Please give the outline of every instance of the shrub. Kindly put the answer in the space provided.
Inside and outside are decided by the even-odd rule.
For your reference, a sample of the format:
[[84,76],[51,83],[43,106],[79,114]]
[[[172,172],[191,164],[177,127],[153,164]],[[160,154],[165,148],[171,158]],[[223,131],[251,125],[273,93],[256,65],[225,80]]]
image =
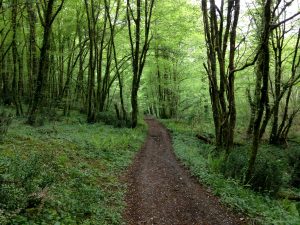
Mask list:
[[242,182],[244,181],[244,177],[246,168],[248,161],[248,157],[246,153],[247,152],[242,149],[234,149],[230,154],[227,159],[227,161],[223,161],[223,163],[221,166],[221,171],[225,176],[226,177],[230,177],[238,180]]
[[277,193],[281,186],[285,185],[284,178],[285,174],[284,172],[286,167],[283,164],[281,160],[270,160],[270,156],[269,158],[267,154],[265,155],[260,155],[257,160],[256,162],[255,169],[252,180],[250,182],[253,189],[259,191],[267,191],[273,193]]
[[291,145],[289,149],[286,150],[288,154],[288,161],[289,165],[291,168],[291,179],[290,184],[295,187],[298,188],[300,187],[300,150],[298,145]]
[[[285,159],[278,153],[278,149],[261,148],[257,156],[255,167],[252,178],[249,184],[255,191],[275,193],[279,190],[279,188],[288,182],[289,178],[286,174],[287,167],[287,163]],[[248,162],[248,155],[246,149],[238,148],[231,152],[226,162],[225,160],[221,168],[222,171],[225,176],[234,178],[244,182],[245,173],[247,168]]]

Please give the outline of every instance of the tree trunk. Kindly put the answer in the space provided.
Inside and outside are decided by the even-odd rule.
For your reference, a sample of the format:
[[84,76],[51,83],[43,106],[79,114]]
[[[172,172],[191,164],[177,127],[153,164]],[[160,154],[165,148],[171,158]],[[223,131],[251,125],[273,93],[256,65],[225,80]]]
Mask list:
[[[28,64],[27,68],[28,72],[28,97],[30,101],[31,101],[35,87],[35,86],[38,70],[39,65],[38,64],[37,54],[36,43],[36,17],[33,4],[31,0],[27,0],[26,2],[26,6],[28,17],[29,30],[28,45],[29,43],[28,50]],[[29,102],[30,106],[32,102]]]
[[247,136],[248,138],[252,137],[253,133],[254,122],[255,120],[256,110],[256,106],[251,96],[250,89],[247,89],[246,92],[250,109],[251,115],[250,113],[250,118],[247,131]]
[[12,82],[13,100],[16,110],[16,114],[17,116],[21,116],[23,113],[22,107],[19,94],[18,79],[18,57],[17,42],[16,38],[17,34],[17,22],[18,4],[17,0],[13,0],[12,5],[12,29],[13,33],[12,44],[12,49],[13,69],[13,80]]
[[[106,9],[108,14],[108,18],[110,26],[111,36],[111,40],[112,50],[114,58],[115,67],[118,80],[119,88],[119,95],[121,103],[122,116],[121,119],[125,121],[127,121],[127,113],[125,107],[123,93],[123,82],[121,78],[120,70],[118,61],[117,57],[117,53],[114,39],[115,37],[115,28],[116,22],[118,18],[119,14],[120,2],[121,4],[120,0],[118,0],[116,9],[115,18],[114,22],[112,24],[111,17],[107,8],[106,6]],[[107,5],[107,1],[105,0],[106,5]]]
[[[2,77],[3,88],[2,91],[2,97],[4,105],[10,106],[12,104],[11,91],[9,79],[10,75],[8,71],[9,71],[8,66],[10,63],[10,55],[9,52],[5,58],[3,66]],[[1,63],[2,65],[2,60]]]
[[[300,75],[296,75],[297,68],[299,68],[300,62],[299,50],[300,38],[300,28],[298,31],[298,35],[293,54],[293,58],[291,70],[291,77],[286,85],[282,85],[282,78],[283,62],[286,60],[282,58],[285,43],[286,27],[284,23],[282,28],[278,28],[274,30],[275,36],[272,40],[273,48],[275,59],[275,95],[275,101],[273,109],[273,120],[272,129],[269,140],[270,144],[287,144],[287,137],[294,118],[298,112],[299,109],[294,110],[294,111],[290,116],[288,115],[290,99],[294,85],[299,81]],[[279,126],[279,106],[283,97],[287,91],[285,102],[284,110],[282,120]]]
[[[143,29],[144,29],[144,37],[143,41],[141,37],[142,36],[141,31],[141,23],[142,15],[141,8],[142,10],[141,0],[136,0],[136,4],[135,9],[136,13],[135,17],[134,14],[133,9],[131,5],[130,0],[127,0],[126,14],[130,43],[131,48],[132,66],[133,77],[132,81],[131,94],[132,118],[132,128],[135,128],[137,126],[138,108],[138,91],[142,74],[146,59],[151,39],[149,36],[152,16],[152,12],[154,5],[154,0],[144,0],[144,14],[143,16],[145,21]],[[132,26],[132,21],[135,23],[134,32]]]
[[55,0],[48,0],[46,8],[44,12],[43,26],[44,30],[43,35],[43,40],[41,50],[40,52],[39,67],[36,85],[36,89],[34,95],[32,106],[30,110],[30,111],[27,122],[32,125],[36,124],[36,120],[37,112],[42,103],[44,99],[44,90],[46,86],[49,64],[49,54],[48,52],[50,48],[50,41],[51,27],[54,20],[60,10],[61,10],[64,3],[64,0],[61,3],[59,7],[56,11],[57,12],[53,13],[54,5]]
[[272,0],[267,0],[264,7],[263,24],[263,29],[262,33],[260,46],[261,51],[258,58],[257,65],[257,85],[261,85],[260,84],[262,80],[261,92],[256,93],[256,97],[258,104],[257,103],[258,108],[254,124],[254,129],[252,145],[250,157],[246,174],[245,182],[248,183],[251,179],[253,173],[259,145],[261,133],[263,115],[268,103],[268,93],[269,71],[270,56],[269,45],[270,32],[271,16],[271,12]]
[[84,66],[85,58],[87,53],[85,53],[85,43],[87,42],[83,42],[83,36],[80,25],[80,21],[78,17],[77,20],[77,28],[78,38],[80,45],[79,65],[78,75],[77,76],[75,92],[76,98],[75,98],[77,103],[79,100],[83,102],[80,102],[84,105],[85,100],[83,99],[87,99],[84,96],[84,88],[83,84],[84,80]]
[[[207,0],[202,0],[202,7],[204,26],[205,35],[207,46],[207,64],[204,64],[209,80],[209,89],[214,121],[215,133],[215,140],[217,148],[221,149],[225,148],[228,156],[234,142],[234,135],[236,120],[235,91],[235,60],[237,27],[239,18],[240,6],[240,0],[227,1],[227,15],[225,21],[224,8],[224,1],[221,1],[221,6],[219,10],[214,0],[210,0],[210,8],[208,9]],[[226,58],[228,54],[228,71],[227,69]],[[229,45],[229,55],[227,48],[228,43]]]
[[95,1],[91,0],[91,9],[89,9],[89,7],[88,0],[85,0],[85,4],[87,17],[88,21],[89,37],[89,65],[88,80],[88,84],[87,105],[87,123],[91,123],[95,122],[95,103],[94,99],[95,97],[94,89],[95,85],[95,60],[94,56],[95,40],[95,23],[94,2]]
[[138,119],[137,121],[138,115],[138,101],[137,99],[138,87],[134,86],[134,84],[132,84],[131,97],[132,114],[131,116],[132,124],[132,128],[135,128],[137,125]]

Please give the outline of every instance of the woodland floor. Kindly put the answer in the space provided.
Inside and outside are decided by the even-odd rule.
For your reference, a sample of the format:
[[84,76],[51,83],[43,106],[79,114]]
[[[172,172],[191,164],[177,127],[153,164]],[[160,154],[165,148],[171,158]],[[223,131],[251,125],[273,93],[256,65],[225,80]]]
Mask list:
[[149,118],[145,119],[149,127],[148,135],[144,145],[136,157],[126,176],[126,181],[128,184],[128,192],[126,198],[127,207],[124,214],[124,218],[128,225],[153,225],[151,224],[164,225],[224,225],[230,224],[234,225],[245,224],[245,221],[241,221],[239,216],[232,212],[221,204],[219,200],[214,196],[194,178],[190,176],[189,172],[178,162],[173,152],[170,134],[161,124],[154,119]]

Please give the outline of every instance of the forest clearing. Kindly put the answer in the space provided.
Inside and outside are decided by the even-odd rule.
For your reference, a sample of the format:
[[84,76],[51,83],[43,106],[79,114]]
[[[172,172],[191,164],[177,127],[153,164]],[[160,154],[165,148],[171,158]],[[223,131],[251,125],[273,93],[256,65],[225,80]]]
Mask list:
[[82,224],[97,225],[151,225],[212,225],[233,224],[278,225],[300,225],[300,0],[58,0],[0,0],[0,225],[27,225],[43,224],[64,225]]

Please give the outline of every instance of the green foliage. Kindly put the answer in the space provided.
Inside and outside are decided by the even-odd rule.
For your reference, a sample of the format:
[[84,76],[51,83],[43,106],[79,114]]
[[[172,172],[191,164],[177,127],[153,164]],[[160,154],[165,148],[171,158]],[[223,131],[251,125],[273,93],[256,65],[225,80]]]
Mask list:
[[34,128],[23,125],[24,121],[17,120],[12,124],[9,135],[0,148],[0,224],[112,224],[121,224],[121,214],[124,207],[124,194],[127,188],[119,180],[121,174],[131,161],[135,153],[140,147],[145,137],[145,124],[140,125],[134,130],[125,128],[119,129],[101,124],[81,124],[86,119],[79,116],[74,116],[51,125],[47,124],[42,127]]
[[30,155],[25,155],[21,156],[15,151],[1,158],[0,162],[1,170],[0,178],[1,176],[0,193],[0,205],[3,210],[3,212],[8,218],[18,216],[16,214],[33,211],[37,207],[43,204],[45,194],[49,186],[51,186],[56,179],[56,176],[62,171],[59,171],[52,155],[48,153],[41,154],[37,152],[34,152]]
[[[241,185],[240,182],[231,178],[227,178],[219,172],[222,167],[222,160],[225,157],[221,155],[215,160],[216,154],[213,146],[205,144],[195,138],[195,133],[199,130],[197,129],[191,130],[189,125],[172,121],[163,121],[172,132],[174,150],[178,158],[190,169],[191,173],[199,179],[203,183],[209,186],[209,187],[215,195],[220,196],[222,202],[243,213],[248,216],[255,223],[267,225],[296,225],[300,224],[300,220],[299,213],[297,209],[297,204],[287,200],[276,200],[267,195],[263,195]],[[236,163],[227,171],[228,175],[240,177],[243,172],[235,173],[233,172],[233,168],[239,169],[243,167],[242,163],[234,161],[236,160],[246,160],[245,154],[239,154],[241,150],[237,150],[232,153],[228,159]],[[277,162],[280,169],[283,162]],[[265,149],[265,158],[268,153],[268,149]],[[257,168],[257,173],[262,171]],[[264,158],[263,154],[259,158]],[[273,160],[269,157],[269,161]]]
[[201,45],[200,41],[204,38],[201,31],[200,12],[198,7],[185,0],[165,0],[156,2],[153,18],[155,22],[152,25],[153,35],[152,48],[148,49],[150,51],[144,74],[143,82],[146,84],[141,87],[140,97],[144,103],[140,106],[144,109],[142,110],[161,118],[173,118],[185,116],[196,109],[193,106],[199,103],[200,92],[206,84],[200,82],[202,75],[198,75],[202,68],[202,63],[199,63],[199,59],[203,52],[199,47]]
[[287,150],[286,148],[287,153],[289,166],[291,167],[291,179],[290,184],[295,187],[298,188],[300,188],[300,150],[298,145],[296,144],[291,144],[291,145]]
[[243,183],[246,170],[247,163],[248,161],[248,157],[247,152],[243,149],[234,149],[230,154],[227,159],[227,161],[223,161],[222,165],[220,169],[226,177],[230,177],[241,181]]
[[[280,150],[275,148],[270,148],[266,146],[261,149],[258,154],[254,172],[249,184],[254,190],[262,192],[276,193],[281,187],[287,184],[289,180],[288,173],[288,165],[282,154],[280,154]],[[227,161],[223,161],[222,171],[226,177],[231,177],[241,181],[243,183],[247,167],[248,160],[248,156],[247,147],[243,146],[233,150],[228,157]]]

